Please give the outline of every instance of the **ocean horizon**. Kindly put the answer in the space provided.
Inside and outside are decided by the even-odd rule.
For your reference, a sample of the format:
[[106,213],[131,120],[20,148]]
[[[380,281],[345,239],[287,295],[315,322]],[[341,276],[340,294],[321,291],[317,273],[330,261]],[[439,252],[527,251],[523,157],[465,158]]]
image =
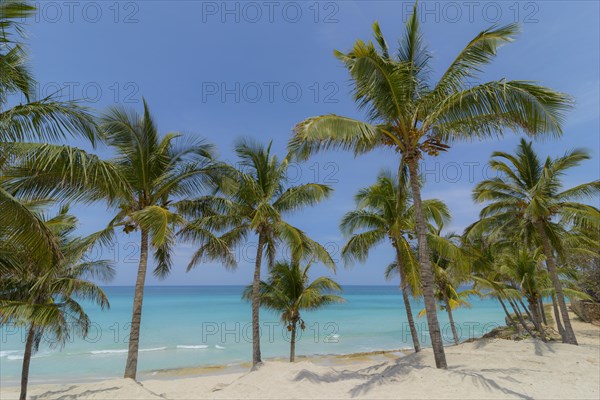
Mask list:
[[[141,330],[139,364],[140,375],[150,375],[159,370],[221,365],[234,366],[251,361],[251,304],[240,298],[244,285],[196,286],[146,286]],[[345,354],[384,350],[413,349],[401,293],[397,286],[387,285],[376,286],[343,285],[346,303],[331,305],[321,310],[302,313],[307,328],[299,334],[296,353],[300,356]],[[38,352],[33,356],[31,366],[31,381],[35,383],[91,381],[121,377],[125,365],[134,286],[104,286],[111,305],[109,310],[101,311],[99,307],[85,304],[92,323],[87,339],[83,339],[73,334],[63,348],[55,343],[52,337],[44,336]],[[454,317],[461,340],[478,337],[504,323],[504,314],[497,300],[474,297],[468,298],[473,307],[454,310]],[[0,328],[0,368],[2,385],[17,385],[20,378],[25,337],[24,329],[7,323]],[[264,359],[287,357],[289,350],[289,333],[276,313],[261,309],[261,348]],[[413,310],[422,346],[429,346],[426,318],[416,316],[423,308],[423,301],[412,299]],[[451,344],[452,336],[446,312],[440,310],[439,318],[445,342]]]

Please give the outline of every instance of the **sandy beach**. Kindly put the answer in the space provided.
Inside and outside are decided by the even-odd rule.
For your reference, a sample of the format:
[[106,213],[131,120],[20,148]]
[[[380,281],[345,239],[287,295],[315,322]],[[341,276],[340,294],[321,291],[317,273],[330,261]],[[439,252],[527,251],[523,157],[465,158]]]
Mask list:
[[[482,339],[447,348],[449,370],[437,370],[434,366],[430,349],[405,356],[399,353],[365,354],[354,356],[320,357],[291,364],[283,361],[269,361],[256,371],[237,373],[205,371],[202,376],[142,380],[139,384],[131,380],[117,379],[93,383],[53,385],[32,385],[29,392],[31,399],[229,399],[327,399],[350,398],[393,399],[428,398],[467,399],[599,399],[600,393],[600,327],[580,321],[574,316],[573,321],[580,345],[574,346],[554,342],[546,344],[535,340],[515,341]],[[2,400],[18,398],[18,387],[5,387],[0,392]]]

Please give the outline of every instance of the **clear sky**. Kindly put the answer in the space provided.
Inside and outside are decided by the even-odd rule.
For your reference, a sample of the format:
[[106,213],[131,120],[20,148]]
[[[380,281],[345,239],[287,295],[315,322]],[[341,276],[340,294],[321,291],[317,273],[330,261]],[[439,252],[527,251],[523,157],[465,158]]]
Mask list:
[[[178,131],[203,137],[216,145],[221,158],[233,162],[232,145],[239,136],[250,136],[264,142],[273,139],[275,150],[283,157],[293,125],[309,116],[332,113],[361,118],[351,97],[348,76],[332,50],[349,50],[356,39],[371,40],[371,24],[378,19],[390,46],[394,47],[412,7],[412,2],[392,1],[223,2],[169,1],[39,1],[40,15],[29,22],[29,42],[32,63],[42,96],[53,93],[63,86],[64,98],[88,99],[87,104],[101,110],[116,103],[141,110],[141,95],[147,99],[161,132]],[[420,3],[423,30],[433,57],[434,77],[438,76],[472,37],[492,25],[519,22],[523,29],[516,42],[502,47],[495,62],[487,68],[480,81],[503,78],[538,81],[542,84],[573,95],[577,107],[568,115],[564,138],[536,144],[539,154],[556,156],[573,147],[587,147],[594,157],[564,179],[570,185],[599,178],[600,44],[599,1],[450,2],[428,1]],[[289,220],[326,245],[337,259],[344,239],[337,228],[342,215],[353,207],[353,196],[358,189],[372,183],[381,168],[398,168],[395,154],[383,150],[355,159],[349,154],[338,152],[324,153],[295,168],[299,182],[314,181],[331,184],[336,193],[318,206],[291,216]],[[454,218],[448,229],[459,231],[477,218],[478,208],[469,197],[474,184],[490,173],[484,168],[492,150],[512,151],[519,138],[515,135],[507,135],[503,140],[455,144],[448,153],[424,162],[426,185],[423,198],[439,197],[449,205]],[[251,282],[254,245],[250,243],[238,251],[240,266],[236,272],[226,271],[216,263],[205,263],[189,273],[184,272],[194,245],[179,245],[176,252],[173,274],[161,283],[149,275],[148,284],[245,284]],[[375,250],[366,264],[338,268],[337,278],[341,284],[384,284],[383,269],[393,258],[387,244]],[[134,285],[137,266],[138,236],[122,234],[113,251],[107,250],[97,256],[116,259],[119,274],[113,284]],[[102,228],[112,216],[102,204],[76,206],[83,233]],[[109,156],[107,149],[97,149],[98,155]],[[83,142],[71,141],[73,145],[88,148]]]

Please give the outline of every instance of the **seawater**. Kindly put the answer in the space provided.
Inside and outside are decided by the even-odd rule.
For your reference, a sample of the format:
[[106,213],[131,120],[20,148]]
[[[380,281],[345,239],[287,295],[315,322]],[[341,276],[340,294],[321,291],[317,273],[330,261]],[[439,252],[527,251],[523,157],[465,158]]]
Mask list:
[[[138,370],[141,376],[160,369],[170,369],[214,365],[235,365],[251,361],[251,309],[249,303],[241,299],[242,286],[150,286],[145,289]],[[296,355],[336,354],[413,348],[400,290],[393,286],[345,286],[343,296],[347,302],[328,306],[321,310],[304,312],[305,329],[298,338]],[[30,379],[31,383],[81,381],[107,379],[122,376],[125,363],[134,287],[105,287],[111,306],[108,312],[84,303],[92,324],[87,339],[74,336],[62,347],[56,345],[52,337],[46,335],[31,362]],[[477,337],[503,323],[504,315],[496,300],[470,297],[472,307],[454,310],[454,317],[462,340]],[[0,328],[0,382],[8,386],[19,382],[26,331],[11,325],[5,325]],[[262,348],[263,358],[287,357],[289,350],[289,332],[281,322],[277,313],[261,309]],[[426,318],[416,316],[424,307],[422,301],[412,300],[413,311],[423,347],[429,345]],[[453,342],[446,312],[439,310],[439,318],[446,343]]]

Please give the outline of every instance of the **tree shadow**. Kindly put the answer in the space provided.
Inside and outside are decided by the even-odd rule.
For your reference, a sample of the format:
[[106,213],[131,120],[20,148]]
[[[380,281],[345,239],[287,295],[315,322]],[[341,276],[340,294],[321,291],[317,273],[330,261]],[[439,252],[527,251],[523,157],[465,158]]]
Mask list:
[[488,339],[478,339],[480,340],[475,340],[473,343],[473,347],[476,349],[480,349],[486,347],[489,343],[490,340]]
[[535,355],[540,356],[544,356],[546,351],[546,353],[555,353],[555,350],[553,349],[551,344],[542,342],[538,340],[535,340],[534,344],[535,348]]
[[[386,362],[355,371],[346,370],[330,372],[325,374],[318,374],[305,369],[299,372],[293,380],[298,381],[306,379],[313,383],[329,383],[353,380],[359,380],[363,382],[352,387],[348,392],[351,397],[357,397],[366,394],[376,387],[392,383],[396,384],[411,379],[410,373],[417,370],[434,369],[425,361],[426,356],[421,353],[417,353],[406,357],[401,357],[392,363]],[[479,372],[465,369],[465,366],[456,366],[447,370],[448,373],[459,376],[463,380],[470,379],[474,385],[482,388],[490,392],[500,392],[508,396],[513,396],[523,399],[530,400],[532,397],[503,386],[493,379],[486,377]],[[522,383],[511,376],[518,370],[508,368],[506,369],[490,369],[480,370],[484,372],[503,372],[507,375],[499,378],[515,383]]]
[[324,374],[318,374],[305,369],[299,372],[293,380],[299,381],[306,379],[313,383],[328,383],[352,380],[361,380],[366,381],[349,390],[349,394],[353,397],[366,393],[376,386],[383,385],[392,380],[396,382],[403,377],[408,380],[407,373],[412,370],[432,368],[423,364],[424,357],[420,352],[409,356],[399,358],[392,364],[385,362],[355,371],[344,370],[332,372]]
[[[87,390],[83,392],[74,394],[66,394],[71,390],[77,386],[72,386],[66,389],[57,391],[49,391],[37,396],[31,396],[31,400],[38,400],[49,399],[51,398],[57,400],[75,400],[84,397],[96,394],[101,394],[122,389],[116,386],[114,387],[106,388],[95,390]],[[59,394],[64,394],[59,397],[53,397]],[[110,399],[110,396],[106,397]]]
[[[461,376],[463,382],[465,378],[470,377],[473,383],[477,386],[481,387],[490,392],[495,391],[499,391],[507,395],[511,395],[516,396],[520,398],[529,400],[533,400],[533,397],[527,395],[510,389],[502,386],[498,384],[495,380],[485,377],[481,374],[477,372],[465,370],[461,371],[455,371],[449,370],[449,372],[457,375]],[[509,377],[512,381],[520,383],[519,381],[511,377]],[[513,371],[509,369],[508,371]]]
[[59,390],[52,391],[48,391],[42,394],[35,396],[31,396],[29,397],[33,400],[39,399],[52,398],[52,396],[59,395],[65,393],[66,393],[77,387],[76,385],[72,385],[67,388]]

